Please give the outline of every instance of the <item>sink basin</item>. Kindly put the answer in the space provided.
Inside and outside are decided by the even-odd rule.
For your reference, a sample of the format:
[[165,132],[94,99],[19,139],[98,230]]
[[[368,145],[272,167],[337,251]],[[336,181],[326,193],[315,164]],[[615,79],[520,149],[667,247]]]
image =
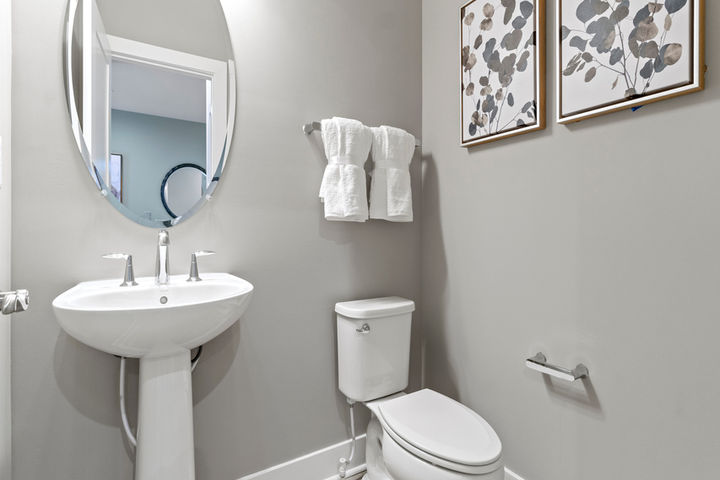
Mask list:
[[70,335],[79,341],[104,352],[127,357],[162,356],[181,350],[194,348],[211,340],[235,323],[246,309],[253,291],[253,285],[238,277],[224,273],[205,273],[201,282],[186,282],[187,275],[171,275],[169,285],[156,286],[153,277],[138,278],[138,287],[119,287],[119,280],[107,280],[83,282],[60,295],[52,303],[59,325]]
[[140,358],[137,442],[134,479],[139,480],[195,480],[192,385],[190,350],[211,340],[233,325],[245,311],[252,295],[253,287],[249,282],[226,273],[205,273],[201,282],[187,282],[184,275],[171,276],[168,285],[157,286],[153,277],[139,278],[137,286],[120,288],[118,279],[83,282],[58,296],[53,302],[53,309],[60,325],[68,334],[83,343],[102,351],[120,356]]

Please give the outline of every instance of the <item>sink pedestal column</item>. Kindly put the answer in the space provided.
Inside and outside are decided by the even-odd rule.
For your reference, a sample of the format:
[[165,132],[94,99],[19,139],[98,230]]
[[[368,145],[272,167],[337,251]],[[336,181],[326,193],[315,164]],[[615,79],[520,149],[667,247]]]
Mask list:
[[138,425],[135,480],[195,480],[193,424],[193,415],[190,350],[185,350],[178,353],[160,357],[140,358]]

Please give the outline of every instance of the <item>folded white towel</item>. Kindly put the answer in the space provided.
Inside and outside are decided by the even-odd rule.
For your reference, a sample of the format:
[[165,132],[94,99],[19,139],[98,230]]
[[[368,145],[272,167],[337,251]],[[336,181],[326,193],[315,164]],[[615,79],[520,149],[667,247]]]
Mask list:
[[386,126],[376,128],[372,128],[373,137],[372,154],[374,165],[370,195],[370,218],[379,219],[395,222],[413,222],[411,181],[409,167],[415,152],[415,137],[403,130]]
[[324,173],[319,195],[321,200],[324,204],[325,218],[331,221],[365,222],[368,218],[367,181],[364,168],[372,143],[372,131],[357,120],[335,118],[322,120],[322,136],[328,163]]

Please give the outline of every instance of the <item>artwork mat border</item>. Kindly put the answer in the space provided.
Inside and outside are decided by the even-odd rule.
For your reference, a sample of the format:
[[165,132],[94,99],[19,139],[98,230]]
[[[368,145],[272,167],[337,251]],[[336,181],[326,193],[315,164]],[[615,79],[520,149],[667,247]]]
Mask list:
[[701,91],[705,89],[705,74],[707,70],[705,63],[705,0],[689,0],[695,3],[693,11],[693,64],[691,69],[693,76],[693,80],[690,84],[667,89],[632,100],[621,101],[582,112],[563,116],[562,111],[562,37],[559,32],[562,27],[562,0],[556,0],[556,36],[555,44],[556,66],[555,71],[556,119],[558,124],[569,124],[611,113],[646,105],[668,99]]
[[463,33],[463,10],[478,0],[469,0],[460,7],[459,35],[460,83],[460,119],[461,127],[460,146],[466,148],[472,147],[536,131],[544,130],[547,124],[546,119],[546,87],[547,61],[546,42],[547,38],[546,19],[546,0],[533,0],[536,6],[535,13],[536,47],[535,64],[535,74],[536,78],[535,93],[537,101],[536,123],[533,125],[496,134],[487,137],[468,140],[464,140],[465,125],[464,110],[463,72],[462,63]]

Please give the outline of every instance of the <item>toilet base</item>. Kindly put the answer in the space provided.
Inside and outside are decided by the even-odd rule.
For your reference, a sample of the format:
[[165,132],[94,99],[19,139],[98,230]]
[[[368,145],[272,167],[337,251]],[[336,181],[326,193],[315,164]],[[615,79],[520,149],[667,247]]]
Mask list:
[[382,445],[384,433],[382,426],[373,412],[367,429],[366,442],[366,463],[367,473],[362,480],[394,480],[390,475],[385,466],[383,455],[383,445]]

